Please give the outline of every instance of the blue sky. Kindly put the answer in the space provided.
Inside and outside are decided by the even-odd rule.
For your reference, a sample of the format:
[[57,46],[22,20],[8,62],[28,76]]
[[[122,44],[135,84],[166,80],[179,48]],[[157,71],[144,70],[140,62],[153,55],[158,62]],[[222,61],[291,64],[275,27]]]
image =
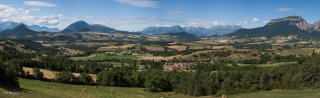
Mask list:
[[242,27],[249,28],[259,27],[264,25],[271,19],[284,17],[292,15],[296,15],[301,16],[311,23],[313,23],[320,19],[320,14],[317,10],[319,10],[320,0],[0,0],[0,21],[12,21],[30,24],[42,25],[50,27],[56,27],[62,29],[71,23],[80,20],[86,21],[91,24],[101,24],[121,30],[138,31],[150,26],[170,26],[174,25],[189,26],[194,26],[209,27],[219,25],[241,25]]

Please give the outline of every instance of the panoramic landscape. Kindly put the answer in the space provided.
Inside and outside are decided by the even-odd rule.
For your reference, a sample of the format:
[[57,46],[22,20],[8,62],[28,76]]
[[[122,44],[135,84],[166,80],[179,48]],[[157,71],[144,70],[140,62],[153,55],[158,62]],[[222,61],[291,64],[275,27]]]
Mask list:
[[320,13],[315,13],[320,1],[316,0],[0,0],[0,98],[193,98],[197,97],[202,98],[318,98],[320,94]]

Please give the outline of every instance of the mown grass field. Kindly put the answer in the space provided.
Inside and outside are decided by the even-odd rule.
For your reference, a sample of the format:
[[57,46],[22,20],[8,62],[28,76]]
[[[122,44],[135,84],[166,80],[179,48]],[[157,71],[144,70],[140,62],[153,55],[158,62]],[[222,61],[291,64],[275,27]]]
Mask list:
[[309,89],[305,89],[307,90],[277,90],[267,91],[257,92],[241,94],[234,95],[228,96],[231,98],[319,98],[320,94],[320,89],[314,89],[316,90]]
[[[51,82],[46,82],[35,80],[19,79],[22,90],[19,94],[4,94],[8,91],[0,87],[0,98],[194,98],[194,96],[190,96],[179,94],[172,92],[166,92],[154,93],[146,91],[142,88],[135,88],[117,87],[95,86],[73,85],[64,84]],[[279,90],[265,91],[249,93],[238,94],[234,95],[231,95],[227,98],[319,98],[320,94],[320,89],[306,89],[304,90]],[[220,98],[222,97],[207,96],[197,97],[200,98]]]
[[101,54],[101,53],[99,54],[92,54],[88,56],[80,57],[71,57],[72,60],[99,60],[112,59],[127,60],[134,60],[138,58],[136,56],[128,55],[114,56],[109,55],[105,54]]
[[0,98],[192,98],[192,96],[188,96],[180,94],[176,94],[172,92],[165,92],[155,93],[149,92],[144,90],[144,88],[135,88],[117,87],[95,86],[73,85],[63,84],[51,82],[46,82],[35,80],[19,79],[21,88],[24,89],[17,95],[7,95],[2,93],[7,91],[1,88],[0,89]]

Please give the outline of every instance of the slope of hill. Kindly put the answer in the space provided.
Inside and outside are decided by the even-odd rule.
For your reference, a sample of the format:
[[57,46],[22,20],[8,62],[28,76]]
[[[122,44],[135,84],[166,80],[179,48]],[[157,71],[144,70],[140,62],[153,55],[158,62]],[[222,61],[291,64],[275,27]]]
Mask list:
[[[29,40],[22,40],[6,39],[2,39],[4,40],[0,40],[0,46],[4,47],[3,48],[2,51],[17,51],[27,53],[31,53],[37,51],[35,50],[39,50],[39,48],[43,48],[43,46],[39,43],[34,42]],[[24,43],[21,43],[22,42]]]
[[318,25],[316,24],[308,24],[302,17],[296,16],[295,16],[284,17],[286,18],[274,19],[270,21],[270,22],[263,27],[256,28],[252,29],[241,29],[236,31],[232,33],[227,35],[228,36],[234,36],[240,38],[260,37],[271,37],[280,36],[297,35],[298,38],[307,39],[319,39],[320,37],[320,32],[312,28],[317,28]]
[[[47,82],[36,80],[31,80],[20,78],[19,79],[19,83],[20,81],[21,88],[23,88],[19,94],[0,94],[0,98],[53,98],[162,98],[160,97],[167,98],[194,98],[194,96],[190,96],[179,94],[172,92],[157,92],[155,93],[146,91],[144,88],[140,88],[118,87],[112,87],[98,86],[78,85],[64,84],[51,82]],[[0,88],[0,92],[8,92],[8,91],[2,88]],[[198,97],[201,98],[209,98],[207,97]]]

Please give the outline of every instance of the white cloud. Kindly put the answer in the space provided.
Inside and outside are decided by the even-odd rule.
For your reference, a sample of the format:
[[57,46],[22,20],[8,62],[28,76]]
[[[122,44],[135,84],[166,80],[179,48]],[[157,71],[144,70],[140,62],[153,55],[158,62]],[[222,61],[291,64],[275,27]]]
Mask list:
[[29,13],[34,12],[36,12],[40,10],[38,9],[27,9],[15,8],[2,4],[0,4],[0,21],[10,21],[27,24],[30,25],[39,25],[51,27],[57,27],[59,23],[59,19],[60,20],[65,18],[63,14],[50,15],[38,16],[34,16]]
[[254,17],[255,18],[248,19],[244,19],[237,24],[238,25],[242,26],[243,27],[251,28],[254,27],[261,26],[268,22],[269,21],[263,21],[258,18]]
[[257,18],[253,18],[252,21],[254,23],[261,21]]
[[288,12],[294,10],[291,8],[280,8],[276,10],[279,12]]
[[25,1],[24,4],[32,6],[36,6],[41,7],[41,6],[46,7],[54,7],[58,5],[52,3],[39,1],[34,1],[30,0],[32,1]]
[[158,8],[160,6],[158,2],[153,0],[115,0],[115,1],[120,3],[123,4],[135,7],[146,8]]
[[251,19],[245,19],[240,22],[239,25],[253,24],[256,24],[260,22],[260,19],[255,17]]

